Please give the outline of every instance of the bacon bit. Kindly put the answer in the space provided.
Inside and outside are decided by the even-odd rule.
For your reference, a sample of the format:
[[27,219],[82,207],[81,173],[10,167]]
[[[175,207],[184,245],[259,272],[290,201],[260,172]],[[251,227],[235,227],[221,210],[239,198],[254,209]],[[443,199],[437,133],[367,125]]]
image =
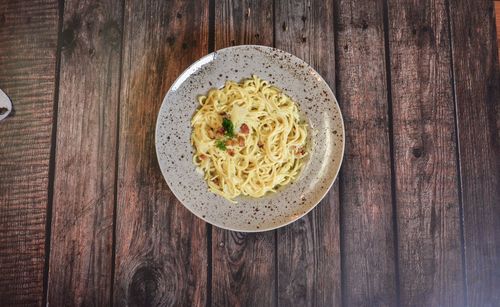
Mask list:
[[217,131],[217,133],[222,134],[226,133],[225,132],[225,129],[222,127],[220,127]]
[[234,156],[235,152],[233,151],[235,150],[229,149],[227,151],[230,156]]
[[206,158],[207,157],[203,154],[200,154],[199,157],[200,160],[205,160]]
[[246,124],[242,124],[240,127],[240,132],[244,134],[248,134],[249,132],[249,128]]
[[227,141],[226,144],[228,146],[232,146],[236,145],[236,141],[231,139]]
[[244,137],[240,136],[238,136],[238,144],[240,147],[244,147],[245,145],[245,141]]
[[304,155],[305,153],[305,149],[300,147],[299,147],[296,152],[297,155]]

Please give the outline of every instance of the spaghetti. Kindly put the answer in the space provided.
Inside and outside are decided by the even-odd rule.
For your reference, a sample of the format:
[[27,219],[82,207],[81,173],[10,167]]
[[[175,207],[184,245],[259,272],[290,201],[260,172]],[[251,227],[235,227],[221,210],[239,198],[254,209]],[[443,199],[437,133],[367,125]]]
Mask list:
[[199,172],[203,173],[210,191],[220,195],[233,202],[235,197],[242,195],[260,197],[269,192],[276,192],[278,188],[295,180],[303,167],[306,154],[307,124],[300,121],[299,111],[296,104],[278,88],[255,76],[238,83],[228,80],[223,88],[210,90],[207,95],[198,97],[200,105],[191,122],[192,127],[191,142],[195,149],[193,160]]

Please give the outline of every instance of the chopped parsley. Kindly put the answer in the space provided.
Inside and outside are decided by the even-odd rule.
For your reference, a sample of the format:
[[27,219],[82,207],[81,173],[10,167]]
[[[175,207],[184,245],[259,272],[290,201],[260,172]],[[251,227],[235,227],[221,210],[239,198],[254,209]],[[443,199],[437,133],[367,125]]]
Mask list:
[[225,133],[225,135],[231,138],[235,136],[234,131],[234,126],[231,120],[227,119],[228,118],[223,118],[222,126],[223,126]]
[[221,150],[225,151],[226,149],[226,144],[224,140],[217,140],[215,144],[217,148],[219,148]]
[[215,146],[219,149],[225,151],[227,150],[227,145],[226,141],[230,140],[230,139],[235,137],[234,129],[234,125],[231,121],[230,119],[223,117],[222,127],[219,129],[220,133],[223,133],[225,137],[223,139],[219,139],[215,141]]

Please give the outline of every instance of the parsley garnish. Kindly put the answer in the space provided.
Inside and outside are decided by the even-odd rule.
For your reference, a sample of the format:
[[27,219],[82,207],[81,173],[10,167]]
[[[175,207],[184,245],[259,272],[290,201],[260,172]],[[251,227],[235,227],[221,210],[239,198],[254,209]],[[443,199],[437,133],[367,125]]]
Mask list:
[[225,133],[225,135],[231,138],[235,136],[234,131],[234,126],[231,120],[227,119],[228,118],[223,118],[222,126],[223,126]]
[[225,151],[227,149],[226,145],[226,141],[234,137],[235,137],[234,128],[234,126],[232,122],[227,118],[223,118],[222,127],[225,137],[225,139],[222,139],[216,140],[215,145],[218,149]]
[[215,146],[221,150],[225,151],[226,149],[226,145],[224,140],[217,140],[215,144],[217,145]]

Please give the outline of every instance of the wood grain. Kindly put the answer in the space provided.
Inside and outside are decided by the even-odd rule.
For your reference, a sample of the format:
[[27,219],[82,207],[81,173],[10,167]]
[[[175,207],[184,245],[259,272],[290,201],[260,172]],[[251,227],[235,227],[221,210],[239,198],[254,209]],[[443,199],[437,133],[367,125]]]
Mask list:
[[247,0],[239,1],[225,0],[223,1],[215,1],[215,49],[221,49],[230,46],[245,44],[255,44],[272,46],[273,42],[273,1],[269,0],[261,0],[255,1]]
[[[275,231],[256,234],[249,234],[233,232],[214,227],[212,234],[212,306],[273,306],[275,302],[275,267]],[[273,39],[273,6],[271,0],[247,1],[215,1],[215,49],[220,49],[232,45],[249,44],[272,45]]]
[[468,306],[497,306],[500,301],[500,220],[500,97],[500,72],[495,30],[493,2],[488,0],[478,1],[450,1],[450,8],[455,92],[461,179],[461,195],[463,204],[466,276],[468,300]]
[[60,74],[55,177],[48,288],[48,304],[58,306],[83,305],[102,306],[110,304],[111,292],[113,212],[114,204],[115,168],[117,133],[117,115],[119,98],[122,6],[121,1],[112,0],[104,1],[75,1],[65,1],[64,9]]
[[340,181],[341,201],[341,226],[343,290],[343,301],[346,306],[395,306],[397,302],[393,223],[393,211],[391,195],[391,162],[389,133],[388,102],[383,19],[384,10],[382,1],[352,1],[342,0],[336,5],[335,23],[337,46],[337,91],[344,118],[346,131],[346,146]]
[[[278,230],[277,244],[278,274],[278,306],[340,306],[341,302],[340,238],[339,215],[339,202],[338,187],[336,183],[331,191],[319,205],[310,213],[298,221],[284,228]],[[276,47],[296,55],[312,65],[322,76],[335,89],[335,53],[334,30],[333,1],[277,1],[275,15]]]
[[459,193],[458,189],[457,156],[452,80],[449,27],[446,0],[413,1],[409,0],[389,0],[389,34],[392,88],[392,105],[394,140],[394,160],[395,168],[400,284],[400,301],[402,306],[465,306],[464,274],[462,264],[462,254]]
[[496,1],[493,3],[495,3],[496,21],[497,43],[498,51],[499,60],[500,58],[500,1]]
[[53,106],[55,86],[58,21],[59,14],[57,1],[23,1],[9,0],[0,2],[0,87],[11,99],[15,111],[0,123],[0,304],[6,306],[42,305],[45,252],[45,237],[48,197],[49,171],[53,116]]
[[133,1],[125,1],[123,59],[119,135],[118,190],[116,237],[116,253],[114,291],[114,304],[118,306],[204,306],[207,300],[207,243],[206,224],[185,209],[170,191],[161,173],[156,160],[154,136],[156,119],[163,97],[176,77],[195,60],[208,52],[208,2],[190,1]]

